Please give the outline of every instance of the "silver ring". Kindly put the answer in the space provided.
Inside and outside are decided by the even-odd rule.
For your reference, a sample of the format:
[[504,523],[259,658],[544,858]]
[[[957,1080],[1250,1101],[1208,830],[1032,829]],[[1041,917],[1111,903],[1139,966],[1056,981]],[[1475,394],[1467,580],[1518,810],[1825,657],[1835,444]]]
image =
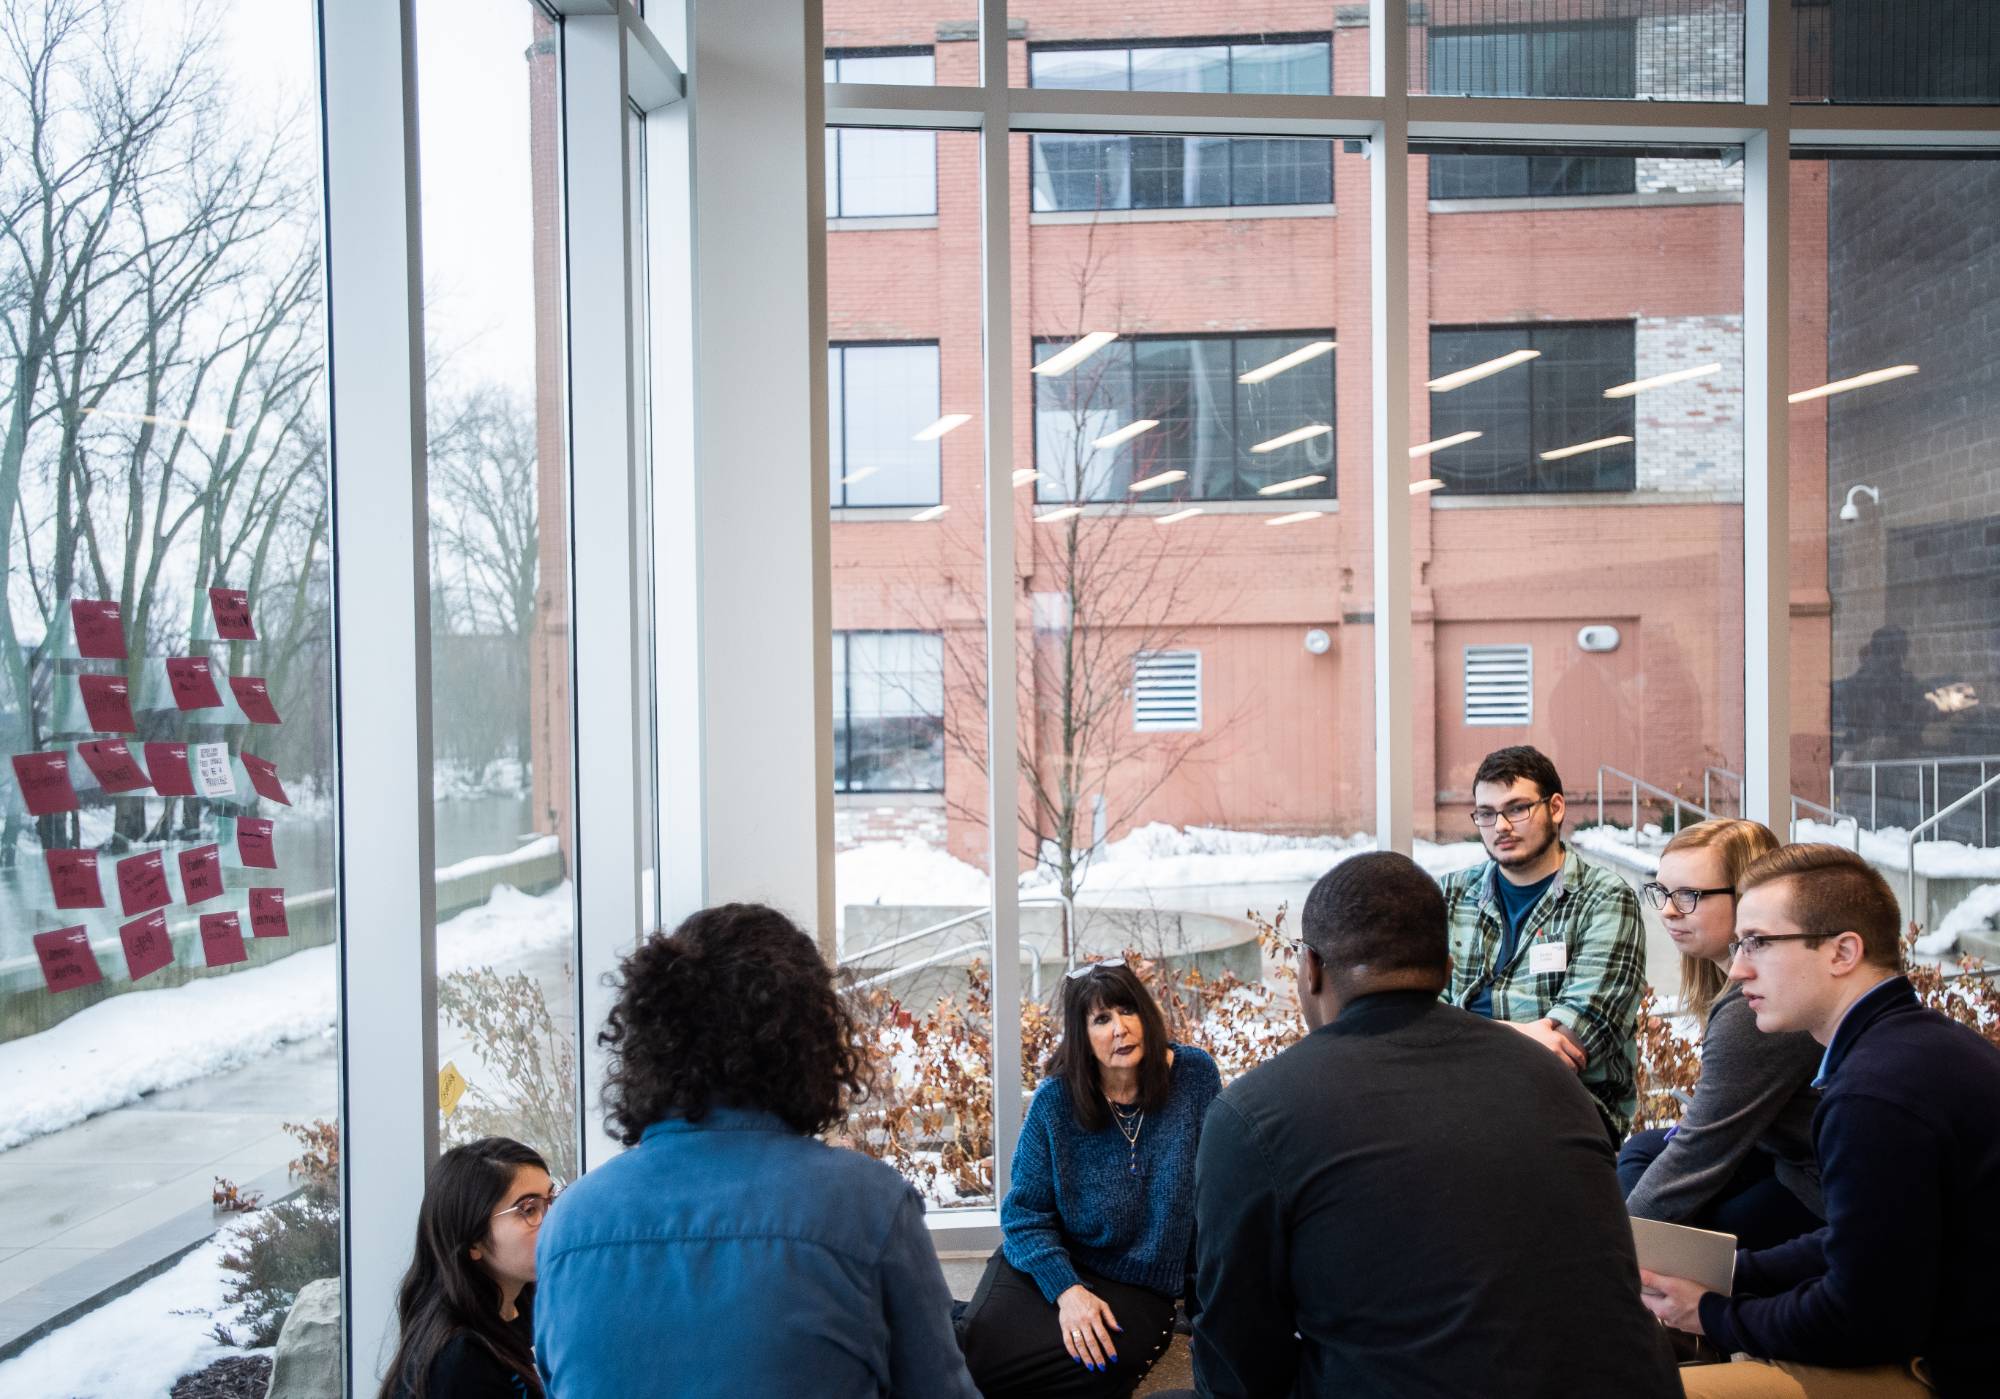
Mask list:
[[1082,1336],[1082,1331],[1079,1327],[1078,1329],[1072,1329],[1070,1333],[1071,1339],[1080,1339]]

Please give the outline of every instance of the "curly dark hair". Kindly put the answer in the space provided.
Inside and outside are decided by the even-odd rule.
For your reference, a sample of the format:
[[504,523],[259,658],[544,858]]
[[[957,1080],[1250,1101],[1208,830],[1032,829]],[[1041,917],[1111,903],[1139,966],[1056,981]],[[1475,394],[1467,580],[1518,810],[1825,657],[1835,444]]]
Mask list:
[[597,1041],[613,1056],[605,1087],[608,1126],[627,1147],[636,1144],[647,1127],[672,1116],[699,1122],[716,1104],[767,1109],[800,1134],[816,1134],[844,1117],[848,1102],[867,1093],[870,1063],[858,1028],[813,940],[782,913],[761,904],[733,903],[702,910],[688,917],[671,935],[653,933],[620,963],[618,998]]

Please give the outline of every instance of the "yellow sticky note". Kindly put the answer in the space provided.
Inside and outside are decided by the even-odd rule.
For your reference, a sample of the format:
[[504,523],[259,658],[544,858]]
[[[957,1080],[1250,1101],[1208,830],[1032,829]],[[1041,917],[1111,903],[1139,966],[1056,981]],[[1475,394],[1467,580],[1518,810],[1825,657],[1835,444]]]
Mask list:
[[467,1082],[453,1063],[448,1062],[440,1071],[438,1078],[438,1099],[441,1112],[447,1119],[453,1114],[467,1087]]

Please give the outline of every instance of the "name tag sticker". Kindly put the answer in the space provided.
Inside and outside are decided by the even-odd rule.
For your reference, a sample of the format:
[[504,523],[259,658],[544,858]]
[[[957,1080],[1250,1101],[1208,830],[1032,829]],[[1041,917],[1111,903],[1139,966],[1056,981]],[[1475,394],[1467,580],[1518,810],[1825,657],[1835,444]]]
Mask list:
[[1529,950],[1529,966],[1531,973],[1538,975],[1563,973],[1567,967],[1567,948],[1565,943],[1560,941],[1545,941],[1532,943]]

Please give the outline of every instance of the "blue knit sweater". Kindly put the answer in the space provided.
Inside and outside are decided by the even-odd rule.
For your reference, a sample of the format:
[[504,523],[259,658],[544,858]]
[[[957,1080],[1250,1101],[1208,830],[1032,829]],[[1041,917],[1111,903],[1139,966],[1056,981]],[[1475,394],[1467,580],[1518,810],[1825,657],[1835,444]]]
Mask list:
[[1050,1303],[1079,1281],[1077,1265],[1109,1279],[1177,1298],[1182,1293],[1191,1260],[1196,1149],[1204,1114],[1221,1089],[1215,1062],[1201,1050],[1176,1043],[1166,1104],[1145,1114],[1137,1146],[1140,1175],[1130,1174],[1131,1149],[1115,1123],[1087,1133],[1075,1122],[1066,1085],[1056,1078],[1042,1082],[1031,1102],[1013,1161],[1011,1187],[1000,1209],[1006,1259],[1031,1277]]

